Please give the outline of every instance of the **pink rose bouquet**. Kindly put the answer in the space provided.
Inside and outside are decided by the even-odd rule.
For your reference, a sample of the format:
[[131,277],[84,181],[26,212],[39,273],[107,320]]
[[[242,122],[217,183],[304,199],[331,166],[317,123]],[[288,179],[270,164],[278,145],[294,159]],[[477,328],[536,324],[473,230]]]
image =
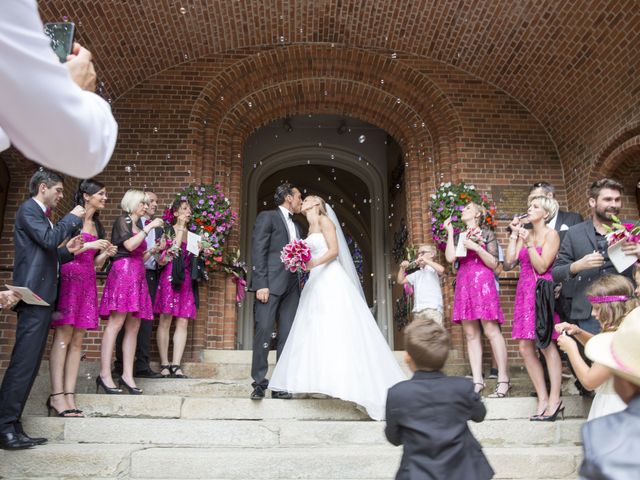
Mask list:
[[282,249],[280,258],[287,270],[293,273],[300,273],[308,271],[306,263],[311,260],[311,252],[307,244],[304,240],[300,240],[294,239]]

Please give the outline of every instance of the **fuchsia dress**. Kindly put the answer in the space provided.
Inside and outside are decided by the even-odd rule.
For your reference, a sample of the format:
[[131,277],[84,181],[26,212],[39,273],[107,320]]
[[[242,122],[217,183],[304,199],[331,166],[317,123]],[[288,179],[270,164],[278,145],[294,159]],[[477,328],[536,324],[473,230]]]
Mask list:
[[153,321],[153,310],[147,282],[143,256],[147,246],[145,240],[134,250],[130,252],[125,249],[124,242],[133,236],[131,217],[124,215],[116,220],[112,233],[112,243],[118,246],[118,252],[112,261],[112,265],[107,277],[99,310],[100,318],[107,319],[112,312],[131,313],[133,317]]
[[[98,328],[99,321],[98,314],[98,300],[96,274],[94,260],[98,250],[90,249],[74,256],[73,260],[60,266],[60,285],[56,312],[52,316],[53,320],[51,326],[71,325],[75,328],[80,329],[94,330]],[[85,243],[97,240],[95,236],[89,233],[81,232]]]
[[186,250],[186,242],[183,242],[181,246],[182,255],[184,262],[184,280],[179,290],[175,290],[172,285],[172,277],[173,263],[169,262],[163,269],[160,275],[157,291],[154,304],[154,314],[169,314],[175,317],[182,318],[195,319],[197,314],[193,289],[193,283],[191,277],[191,260],[194,256]]
[[[514,317],[512,327],[512,338],[517,339],[536,340],[536,296],[535,292],[537,279],[542,278],[548,280],[552,280],[551,267],[542,275],[538,274],[531,263],[526,247],[521,249],[518,256],[520,263],[520,274],[516,290],[514,310]],[[559,323],[560,319],[557,313],[554,313],[554,324]],[[558,333],[554,329],[552,336],[553,341],[558,338]],[[542,247],[535,247],[539,254],[542,250]]]
[[456,281],[452,322],[458,324],[465,320],[493,320],[502,325],[504,319],[495,283],[494,272],[484,264],[475,251],[467,250],[467,257],[458,257],[459,265]]

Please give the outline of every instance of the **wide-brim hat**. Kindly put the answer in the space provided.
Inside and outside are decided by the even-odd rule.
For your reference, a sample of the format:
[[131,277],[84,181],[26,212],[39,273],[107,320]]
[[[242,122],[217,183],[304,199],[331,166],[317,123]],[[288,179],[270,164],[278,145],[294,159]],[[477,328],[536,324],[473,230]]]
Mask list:
[[618,329],[614,332],[607,332],[596,335],[589,340],[585,347],[585,354],[593,361],[609,368],[617,375],[639,386],[640,384],[640,307],[636,307],[622,321]]

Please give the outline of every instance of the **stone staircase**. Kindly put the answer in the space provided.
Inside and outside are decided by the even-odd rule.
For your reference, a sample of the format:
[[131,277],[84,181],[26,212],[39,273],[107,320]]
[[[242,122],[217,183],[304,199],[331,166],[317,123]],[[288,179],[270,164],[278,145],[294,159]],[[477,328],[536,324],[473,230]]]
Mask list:
[[[26,409],[24,421],[26,431],[31,435],[50,438],[47,445],[19,452],[0,451],[0,478],[103,479],[204,479],[221,480],[258,479],[392,479],[397,469],[402,450],[387,443],[383,434],[384,423],[371,421],[351,403],[333,399],[304,398],[300,399],[251,401],[248,397],[250,352],[211,351],[204,354],[204,362],[184,365],[186,373],[199,378],[149,380],[139,379],[138,384],[146,393],[141,396],[95,394],[96,363],[82,362],[77,401],[88,418],[46,418],[44,404],[48,390],[48,374],[44,365]],[[590,404],[578,396],[564,396],[566,420],[553,423],[532,423],[526,419],[536,406],[533,398],[523,396],[504,399],[486,399],[488,414],[485,422],[471,426],[496,472],[496,478],[576,478],[581,456],[580,429]],[[516,383],[522,391],[529,390],[526,379],[519,376]]]

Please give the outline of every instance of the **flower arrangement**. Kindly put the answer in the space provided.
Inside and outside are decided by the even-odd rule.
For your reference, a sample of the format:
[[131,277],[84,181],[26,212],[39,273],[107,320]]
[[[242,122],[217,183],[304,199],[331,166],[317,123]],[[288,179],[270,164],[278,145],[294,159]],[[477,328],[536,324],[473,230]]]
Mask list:
[[284,247],[281,253],[281,259],[286,269],[293,273],[302,273],[307,271],[307,267],[306,263],[311,260],[311,252],[308,246],[304,240],[294,239]]
[[454,231],[457,234],[464,229],[464,225],[460,217],[460,213],[467,204],[473,202],[483,207],[487,212],[483,224],[494,230],[497,224],[495,216],[496,210],[495,206],[488,198],[485,194],[480,194],[472,184],[445,182],[447,183],[441,183],[435,193],[431,195],[431,202],[430,207],[433,239],[439,249],[444,250],[446,247],[447,233],[444,227],[444,223],[447,218],[451,217]]
[[363,284],[363,270],[364,262],[363,258],[362,251],[358,243],[354,240],[352,236],[347,234],[345,237],[347,243],[350,249],[355,268],[359,278],[360,283]]
[[[201,251],[200,255],[204,261],[206,267],[213,269],[223,262],[225,244],[230,231],[237,219],[237,214],[231,208],[229,199],[221,191],[220,184],[201,184],[187,187],[176,195],[175,200],[188,200],[193,208],[191,221],[187,229],[201,237]],[[162,218],[168,223],[173,223],[174,216],[169,207],[164,212]]]
[[221,265],[226,273],[233,275],[232,279],[236,286],[236,301],[239,305],[245,297],[247,281],[246,282],[247,271],[247,267],[245,262],[240,261],[240,251],[239,249],[228,255],[224,262]]
[[608,232],[606,236],[609,246],[613,245],[622,240],[632,243],[640,243],[640,220],[634,224],[630,223],[623,223],[619,218],[614,215],[611,216],[612,222],[611,226],[603,224],[604,229]]

